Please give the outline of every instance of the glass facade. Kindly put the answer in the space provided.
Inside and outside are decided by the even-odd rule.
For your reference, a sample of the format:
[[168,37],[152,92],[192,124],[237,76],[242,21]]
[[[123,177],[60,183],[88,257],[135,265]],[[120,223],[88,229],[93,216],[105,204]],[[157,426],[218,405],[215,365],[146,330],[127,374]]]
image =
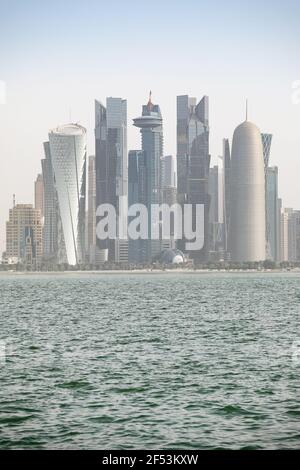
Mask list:
[[[179,203],[200,204],[204,205],[204,246],[202,250],[190,252],[190,256],[199,261],[204,261],[208,259],[209,243],[209,212],[210,200],[208,184],[209,180],[210,157],[209,152],[209,101],[206,95],[196,104],[196,98],[191,98],[187,95],[177,96],[177,195]],[[195,227],[195,211],[193,211],[193,218],[192,223],[194,229]],[[183,240],[180,249],[184,249]]]
[[66,262],[65,249],[63,236],[60,229],[61,223],[59,213],[59,207],[53,167],[52,162],[49,142],[44,142],[44,149],[45,157],[42,161],[42,172],[44,188],[44,215],[43,238],[43,259],[47,261],[51,261],[55,263]]
[[[144,151],[140,150],[130,150],[128,156],[128,203],[129,207],[137,203],[146,205],[147,199],[147,184],[146,161],[146,156]],[[147,241],[141,239],[135,240],[128,239],[128,261],[133,264],[144,263],[147,261]],[[130,217],[128,221],[130,223],[131,219]]]
[[265,169],[267,169],[269,165],[270,153],[271,148],[272,140],[273,135],[271,134],[263,133],[261,134],[263,146],[263,153]]
[[228,139],[223,139],[223,174],[224,178],[223,187],[223,206],[224,228],[224,249],[228,256],[228,244],[230,221],[230,189],[231,181],[230,183],[231,166],[231,162],[230,145]]
[[[96,158],[95,162],[96,170],[96,206],[106,203],[113,205],[116,211],[118,223],[117,226],[117,238],[119,238],[121,231],[126,229],[127,215],[125,214],[121,216],[122,211],[121,200],[127,207],[128,187],[127,135],[127,101],[120,98],[115,98],[111,97],[106,99],[106,107],[99,101],[95,100],[95,140]],[[97,240],[98,247],[101,249],[108,249],[108,259],[111,261],[118,261],[119,257],[118,246],[122,246],[114,240]],[[119,223],[123,225],[123,227],[119,227]]]
[[146,260],[151,261],[161,253],[161,240],[151,240],[151,232],[153,228],[159,229],[160,224],[158,220],[152,219],[151,210],[152,204],[161,204],[163,196],[162,193],[162,169],[163,147],[163,136],[162,117],[159,105],[152,104],[151,95],[147,105],[143,105],[142,110],[142,115],[134,120],[134,126],[141,128],[142,145],[142,149],[144,153],[146,186],[145,187],[145,198],[144,203],[148,210],[148,239],[146,245]]
[[68,264],[73,265],[79,264],[85,262],[85,213],[86,179],[86,129],[76,124],[69,124],[50,131],[49,136],[50,150],[54,174],[61,220]]
[[267,210],[267,216],[266,220],[267,226],[266,228],[267,232],[267,241],[269,245],[269,251],[268,256],[271,260],[276,261],[280,261],[280,215],[278,193],[278,167],[268,167],[266,175],[266,190],[267,196],[266,200]]

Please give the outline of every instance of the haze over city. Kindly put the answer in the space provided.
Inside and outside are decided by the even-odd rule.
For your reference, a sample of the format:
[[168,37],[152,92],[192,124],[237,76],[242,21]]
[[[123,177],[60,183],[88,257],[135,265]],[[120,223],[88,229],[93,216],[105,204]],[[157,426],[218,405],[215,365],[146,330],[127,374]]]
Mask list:
[[[80,0],[0,0],[0,385],[0,450],[23,450],[21,466],[34,460],[33,450],[54,450],[45,457],[61,463],[66,450],[74,450],[77,466],[83,450],[95,451],[81,456],[85,466],[89,458],[99,465],[118,465],[136,468],[142,465],[193,465],[203,461],[204,451],[213,460],[253,456],[255,450],[299,450],[299,377],[300,355],[299,321],[300,279],[300,91],[299,30],[300,1],[172,0],[129,1]],[[243,450],[236,455],[221,450]],[[34,456],[44,461],[41,451]]]
[[210,99],[210,150],[213,165],[221,153],[223,136],[231,139],[235,128],[245,117],[245,99],[249,99],[249,119],[257,124],[262,132],[272,132],[273,138],[270,164],[279,166],[279,192],[285,207],[299,207],[300,136],[299,131],[300,106],[292,102],[292,84],[300,77],[298,44],[300,35],[298,25],[300,6],[297,1],[277,2],[212,2],[188,1],[183,3],[178,1],[152,2],[147,11],[136,1],[107,3],[93,1],[85,2],[71,1],[45,3],[12,1],[8,4],[0,0],[0,80],[6,83],[6,102],[0,106],[0,147],[1,169],[0,250],[5,249],[5,225],[14,192],[17,202],[33,203],[33,183],[37,173],[41,172],[40,161],[43,156],[43,142],[47,140],[49,129],[69,121],[78,122],[88,129],[88,154],[94,154],[94,98],[105,102],[106,96],[118,96],[128,100],[128,149],[140,148],[140,133],[132,125],[132,119],[140,114],[141,105],[146,103],[151,88],[154,103],[159,103],[162,112],[164,131],[164,153],[176,155],[176,95],[185,94],[196,96],[208,95]]

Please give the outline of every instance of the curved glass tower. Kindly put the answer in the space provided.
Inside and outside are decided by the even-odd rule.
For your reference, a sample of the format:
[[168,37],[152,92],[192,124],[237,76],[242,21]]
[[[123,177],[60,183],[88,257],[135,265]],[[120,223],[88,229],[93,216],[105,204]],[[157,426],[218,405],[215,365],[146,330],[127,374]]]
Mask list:
[[265,180],[263,150],[261,135],[259,130],[256,125],[248,121],[245,121],[235,129],[232,146],[231,171],[231,201],[230,238],[229,240],[230,244],[231,260],[238,262],[251,262],[262,261],[266,259],[265,240]]
[[86,129],[78,124],[66,124],[50,131],[49,136],[50,149],[60,212],[68,263],[72,265],[81,264],[84,260],[84,248],[85,238],[84,234],[85,220],[86,166]]

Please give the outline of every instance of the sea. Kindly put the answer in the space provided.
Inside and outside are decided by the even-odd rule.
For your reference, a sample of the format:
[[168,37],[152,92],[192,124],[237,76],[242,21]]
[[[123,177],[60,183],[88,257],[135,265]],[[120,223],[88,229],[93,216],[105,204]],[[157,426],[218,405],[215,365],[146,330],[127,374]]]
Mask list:
[[300,447],[300,273],[248,273],[176,272],[149,272],[32,274],[2,273],[0,277],[0,449],[280,449],[295,449]]

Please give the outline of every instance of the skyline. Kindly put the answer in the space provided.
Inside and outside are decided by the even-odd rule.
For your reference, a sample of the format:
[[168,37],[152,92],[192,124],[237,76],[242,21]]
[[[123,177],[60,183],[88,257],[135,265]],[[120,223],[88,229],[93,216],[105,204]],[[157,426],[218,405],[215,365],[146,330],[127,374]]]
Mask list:
[[[234,128],[244,120],[246,97],[249,103],[249,120],[255,122],[262,132],[273,134],[270,164],[279,166],[279,191],[285,207],[299,208],[299,194],[298,183],[300,147],[299,126],[300,106],[292,103],[292,85],[300,76],[297,46],[299,35],[297,21],[300,5],[290,0],[284,7],[277,2],[261,5],[254,1],[251,12],[237,2],[229,2],[234,8],[212,1],[210,5],[189,1],[181,6],[179,2],[167,2],[159,6],[155,0],[146,15],[139,10],[138,2],[115,2],[113,6],[91,1],[84,5],[77,2],[65,2],[60,7],[60,15],[55,15],[55,2],[49,7],[30,1],[25,4],[14,1],[9,7],[0,0],[0,79],[6,83],[7,103],[0,106],[0,150],[2,182],[1,189],[0,230],[0,247],[3,252],[5,241],[5,224],[14,192],[17,202],[33,203],[33,182],[41,170],[40,161],[43,156],[43,142],[47,140],[49,129],[71,121],[77,122],[87,128],[88,155],[94,154],[94,99],[104,102],[107,96],[123,97],[128,102],[128,150],[141,148],[139,131],[132,126],[132,119],[137,116],[151,88],[154,102],[159,103],[164,117],[165,155],[176,155],[176,95],[188,94],[194,96],[208,95],[210,100],[210,150],[213,166],[222,152],[222,138],[229,138],[231,144]],[[114,27],[109,28],[112,18]],[[118,16],[113,12],[117,8]]]
[[78,464],[81,451],[88,450],[97,465],[121,465],[135,469],[145,465],[197,465],[205,454],[223,460],[219,450],[243,451],[239,455],[265,450],[291,450],[299,448],[300,292],[300,55],[300,0],[149,0],[85,0],[0,0],[0,289],[1,293],[0,338],[0,450],[25,450],[28,462],[35,459],[31,451],[51,450],[51,458],[73,449]]

